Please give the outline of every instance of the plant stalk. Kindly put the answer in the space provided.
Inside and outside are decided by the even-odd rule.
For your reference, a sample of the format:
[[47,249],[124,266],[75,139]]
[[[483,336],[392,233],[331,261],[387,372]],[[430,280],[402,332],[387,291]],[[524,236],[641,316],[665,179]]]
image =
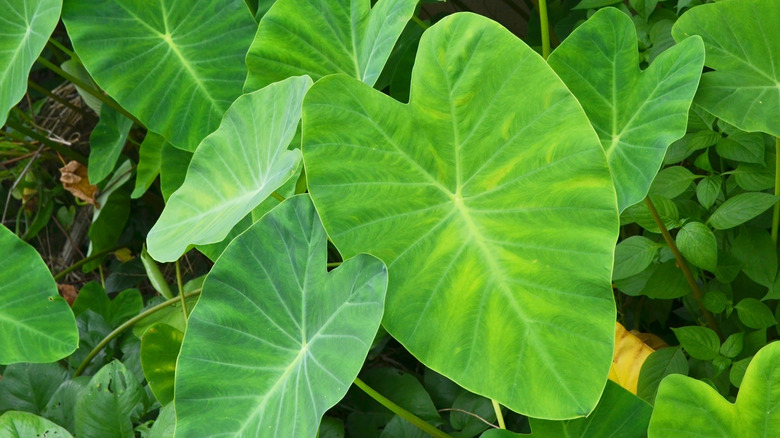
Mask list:
[[63,278],[63,277],[79,268],[85,264],[93,260],[123,248],[123,246],[117,246],[98,252],[87,257],[75,263],[57,274],[53,277],[55,281]]
[[540,18],[541,31],[542,47],[542,55],[545,60],[549,57],[550,53],[550,32],[548,18],[547,7],[546,0],[538,0],[539,9],[538,7]]
[[[180,297],[175,297],[146,310],[125,322],[108,334],[89,354],[74,373],[72,377],[74,378],[80,375],[99,352],[115,338],[141,320],[154,313],[168,306],[175,304],[180,301]],[[202,291],[200,289],[184,295],[184,298],[188,298],[198,294]]]
[[665,226],[654,205],[648,195],[644,200],[652,216],[674,256],[678,265],[686,279],[703,316],[707,321],[709,328],[716,332],[722,342],[724,338],[714,317],[710,311],[706,309],[703,303],[703,295],[692,273],[674,240]]
[[179,259],[175,263],[176,276],[178,288],[178,295],[180,299],[182,306],[182,310],[185,321],[187,321],[189,316],[186,304],[186,301],[184,297],[184,291],[181,272]]
[[440,430],[408,411],[388,399],[366,384],[360,379],[356,377],[353,383],[375,400],[394,413],[398,415],[433,437],[440,438],[452,438],[451,436]]
[[[780,137],[776,137],[775,140],[776,152],[774,194],[776,196],[780,195]],[[780,222],[780,200],[774,206],[771,232],[771,236],[774,244],[777,245],[778,239],[778,230]]]
[[82,155],[63,145],[54,141],[43,135],[18,123],[13,119],[6,120],[6,125],[14,130],[43,144],[55,151],[69,158],[83,163],[87,163],[87,158]]
[[497,400],[491,399],[492,404],[496,414],[498,424],[500,429],[506,429],[505,421],[504,420],[500,405]]

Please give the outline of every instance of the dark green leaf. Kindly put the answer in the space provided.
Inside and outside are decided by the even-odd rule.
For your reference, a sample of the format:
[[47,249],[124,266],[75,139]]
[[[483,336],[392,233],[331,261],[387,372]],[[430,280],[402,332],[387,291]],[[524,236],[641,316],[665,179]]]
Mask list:
[[759,215],[774,205],[780,198],[766,193],[757,193],[744,193],[731,197],[718,207],[707,222],[714,228],[719,230],[723,230],[735,227]]
[[720,313],[724,311],[726,306],[727,301],[727,297],[723,292],[719,291],[710,291],[704,294],[703,302],[706,309],[714,313]]
[[729,379],[732,384],[733,385],[738,388],[740,387],[746,371],[749,364],[753,358],[753,356],[751,356],[735,362],[734,362],[730,371],[729,375]]
[[[660,230],[649,210],[647,206],[643,201],[627,208],[621,215],[621,225],[625,225],[634,222],[638,223],[642,227],[647,230],[654,233],[660,233]],[[674,202],[666,198],[653,195],[649,196],[667,230],[679,227],[679,212],[677,207]]]
[[645,360],[642,366],[638,380],[637,387],[637,396],[652,404],[654,403],[657,391],[661,381],[668,375],[673,374],[678,374],[687,375],[689,370],[688,362],[680,346],[660,349],[650,354]]
[[24,411],[40,415],[54,394],[67,377],[67,372],[58,363],[38,364],[20,363],[9,365],[5,370],[0,381],[0,412],[11,410]]
[[663,263],[651,274],[642,290],[641,294],[651,298],[662,299],[669,299],[678,298],[686,295],[691,292],[690,288],[681,270],[676,264],[676,260],[672,259]]
[[731,252],[734,257],[741,262],[743,272],[752,280],[761,285],[771,288],[774,284],[778,269],[777,251],[769,233],[762,229],[747,227],[743,227],[740,231],[737,237],[733,242]]
[[716,146],[716,150],[719,155],[724,158],[741,162],[758,164],[763,165],[765,164],[764,154],[765,150],[763,136],[761,133],[743,133],[745,132],[731,135],[720,139]]
[[114,109],[107,105],[102,105],[99,121],[91,133],[89,139],[90,149],[88,167],[88,178],[90,183],[95,185],[100,183],[113,171],[123,149],[133,122]]
[[705,209],[709,209],[715,202],[721,193],[722,187],[722,176],[715,174],[703,178],[697,185],[696,192],[698,201]]
[[678,163],[689,157],[692,153],[698,150],[703,149],[716,144],[721,135],[710,130],[703,130],[696,132],[686,134],[679,140],[673,143],[668,149],[664,159],[664,164],[669,164]]
[[64,428],[44,418],[25,412],[9,411],[0,416],[0,435],[4,438],[22,438],[43,437],[72,438],[72,435]]
[[105,366],[96,374],[92,378],[79,399],[75,408],[75,415],[76,435],[80,437],[123,438],[134,438],[133,422],[140,418],[142,407],[143,390],[133,374],[129,372],[121,362],[114,360]]
[[164,406],[174,399],[174,383],[176,364],[184,334],[175,328],[165,323],[157,323],[146,331],[141,342],[141,362],[146,380],[160,404]]
[[700,222],[689,222],[680,229],[675,239],[679,249],[683,256],[694,265],[712,272],[717,270],[718,253],[717,242],[715,236],[709,228]]
[[741,353],[744,345],[745,332],[739,332],[731,335],[726,339],[720,349],[720,354],[728,358],[733,358]]
[[162,148],[165,140],[161,135],[148,131],[140,147],[136,179],[134,189],[131,195],[131,199],[136,199],[142,196],[154,181],[160,172]]
[[76,403],[90,379],[88,376],[80,376],[73,379],[67,380],[63,382],[52,396],[46,406],[40,414],[45,417],[64,427],[72,433],[75,433],[75,409]]
[[771,327],[777,323],[774,316],[768,306],[759,300],[752,298],[745,298],[741,300],[734,306],[737,310],[738,316],[741,322],[747,327],[755,329],[761,329]]
[[620,280],[631,276],[637,274],[647,268],[657,256],[658,252],[662,245],[647,238],[640,236],[632,236],[618,243],[615,249],[615,264],[613,272],[613,280]]
[[686,168],[681,166],[671,166],[660,171],[656,176],[649,190],[650,194],[661,196],[670,199],[672,199],[682,194],[689,188],[691,183],[699,176],[695,175]]
[[694,326],[685,326],[687,327],[675,328],[672,329],[681,345],[691,357],[702,360],[710,360],[717,356],[721,345],[718,336],[713,330],[706,327]]

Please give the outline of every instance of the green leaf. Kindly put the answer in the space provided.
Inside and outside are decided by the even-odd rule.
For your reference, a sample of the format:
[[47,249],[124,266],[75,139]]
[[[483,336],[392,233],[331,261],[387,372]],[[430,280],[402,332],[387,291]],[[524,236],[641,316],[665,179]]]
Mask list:
[[315,81],[328,74],[345,73],[370,85],[374,85],[404,27],[411,17],[417,4],[417,0],[378,0],[372,9],[370,0],[337,0],[325,2],[317,0],[278,0],[263,18],[247,55],[246,61],[249,72],[244,90],[249,91],[256,90],[291,76],[308,75]]
[[[585,415],[593,409],[602,390],[613,354],[614,310],[610,279],[618,224],[614,190],[602,148],[581,107],[540,56],[497,23],[473,14],[452,14],[424,32],[412,75],[410,104],[402,104],[342,74],[321,79],[308,92],[303,106],[303,150],[310,193],[334,244],[346,258],[365,251],[382,259],[389,266],[390,282],[383,326],[424,364],[471,391],[496,400],[514,411],[534,416],[561,419]],[[571,357],[589,357],[588,361],[575,364]]]
[[168,2],[157,0],[108,0],[99,2],[70,1],[65,3],[62,16],[74,49],[97,84],[148,128],[162,135],[177,147],[193,151],[203,138],[216,128],[229,105],[239,96],[246,73],[244,58],[256,28],[256,24],[243,0],[199,0],[195,2]]
[[774,152],[766,154],[767,165],[759,164],[750,164],[740,163],[732,173],[738,186],[743,189],[749,191],[760,191],[772,188],[774,187],[775,168],[776,164],[775,162],[776,156]]
[[703,302],[706,309],[712,312],[717,313],[724,312],[726,305],[728,299],[724,293],[720,291],[708,291],[704,296]]
[[753,358],[753,356],[751,356],[735,362],[734,362],[730,371],[729,376],[730,383],[736,387],[739,388],[744,377],[746,371],[749,364]]
[[0,272],[0,334],[0,364],[8,364],[22,362],[51,362],[61,359],[75,351],[78,345],[78,333],[74,317],[66,301],[60,297],[56,285],[48,268],[35,249],[20,239],[4,226],[0,225],[0,243],[4,256],[3,266]]
[[62,438],[72,438],[72,435],[64,428],[42,417],[27,412],[9,411],[0,416],[0,436],[7,438],[53,437]]
[[159,266],[157,264],[148,253],[145,246],[141,250],[140,258],[144,267],[145,272],[148,279],[153,288],[161,295],[167,299],[172,299],[174,296],[170,289],[166,279],[160,270]]
[[695,175],[686,168],[681,166],[671,166],[660,171],[655,177],[649,189],[650,194],[662,196],[669,199],[675,198],[685,192],[691,185],[692,181],[700,176]]
[[[60,66],[62,70],[89,85],[95,90],[99,89],[81,62],[76,58],[72,58],[63,62]],[[87,106],[99,115],[102,108],[103,102],[97,97],[78,86],[74,85],[79,95]]]
[[720,139],[716,146],[716,150],[719,155],[724,158],[741,162],[765,165],[765,151],[763,134],[759,133],[749,133],[739,132]]
[[[531,438],[550,438],[569,437],[574,438],[607,437],[642,438],[646,432],[652,411],[652,407],[644,401],[612,381],[608,381],[604,392],[595,410],[586,418],[581,418],[565,421],[550,421],[531,418],[529,422],[532,431]],[[482,437],[491,436],[484,433]]]
[[775,196],[765,193],[744,193],[731,197],[718,207],[709,218],[708,222],[714,229],[723,230],[735,227],[759,215],[774,205],[780,197]]
[[77,298],[73,305],[73,311],[78,317],[89,309],[102,316],[109,325],[113,328],[117,327],[127,320],[136,315],[142,310],[143,304],[143,300],[140,293],[137,289],[128,289],[120,293],[111,301],[102,286],[96,282],[89,282],[83,286],[80,290]]
[[696,99],[699,104],[714,115],[745,131],[761,131],[780,137],[780,56],[780,39],[776,38],[775,27],[780,21],[780,11],[775,0],[753,0],[749,1],[729,1],[697,6],[679,18],[673,29],[673,36],[678,42],[693,35],[700,35],[706,47],[706,65],[715,70],[703,74]]
[[670,348],[662,348],[650,354],[645,360],[641,368],[637,384],[637,396],[654,405],[654,403],[659,385],[664,378],[671,374],[678,374],[687,375],[689,370],[689,366],[686,358],[680,347],[672,347]]
[[42,416],[64,427],[71,432],[75,434],[75,406],[77,401],[90,379],[90,377],[82,375],[73,379],[67,380],[62,383],[51,397],[45,407],[41,412]]
[[[450,412],[450,423],[452,427],[458,431],[456,435],[460,437],[472,437],[482,432],[489,427],[482,419],[492,423],[496,423],[496,415],[495,410],[490,400],[467,391],[463,391],[453,404],[452,408],[457,410]],[[463,412],[472,413],[467,414]]]
[[700,222],[689,222],[679,230],[675,240],[682,255],[693,264],[703,269],[713,272],[717,270],[718,253],[717,242],[714,234],[707,226]]
[[582,104],[602,143],[615,183],[620,211],[642,200],[647,194],[651,184],[661,165],[668,146],[685,134],[689,109],[695,93],[704,61],[704,46],[694,38],[679,44],[657,57],[648,69],[640,71],[635,26],[627,15],[613,7],[597,11],[590,19],[573,31],[549,57],[548,62]]
[[0,0],[0,8],[3,12],[0,22],[0,26],[3,30],[0,36],[0,91],[0,127],[5,124],[9,111],[18,103],[27,91],[27,79],[33,64],[42,51],[48,39],[58,22],[62,5],[62,0]]
[[707,129],[700,131],[686,134],[680,139],[670,145],[664,158],[664,164],[669,164],[678,163],[689,157],[695,151],[715,145],[720,138],[720,134]]
[[327,236],[307,195],[290,198],[265,216],[232,242],[213,267],[204,285],[201,299],[191,314],[177,365],[175,403],[177,417],[176,436],[255,435],[262,429],[264,436],[314,437],[323,414],[344,396],[361,367],[381,321],[388,272],[379,260],[364,254],[347,260],[330,273],[326,271]]
[[160,171],[162,150],[165,140],[161,135],[151,132],[147,132],[146,136],[141,144],[139,152],[139,160],[137,168],[137,173],[134,190],[131,195],[131,199],[136,199],[142,196],[155,180]]
[[618,3],[621,1],[619,0],[581,0],[573,9],[589,9],[598,8]]
[[150,435],[146,438],[171,438],[174,436],[175,426],[175,412],[173,403],[170,403],[162,407],[158,416],[151,428]]
[[674,438],[719,437],[746,438],[775,436],[780,428],[780,411],[776,408],[780,402],[780,367],[776,367],[780,359],[780,342],[774,342],[761,349],[748,366],[734,405],[728,402],[715,390],[704,382],[680,375],[669,376],[661,383],[649,427],[648,434],[649,438],[676,437]]
[[189,164],[193,156],[193,153],[179,149],[174,146],[169,142],[165,142],[162,146],[160,157],[160,179],[161,193],[166,204],[170,197],[183,183],[185,179]]
[[647,238],[640,236],[632,236],[617,244],[615,251],[615,264],[613,272],[613,280],[618,280],[626,278],[639,273],[649,266],[657,256],[658,252],[662,245]]
[[694,326],[687,326],[678,328],[671,328],[675,334],[681,345],[691,357],[701,360],[710,360],[717,356],[721,345],[718,336],[713,330],[706,327]]
[[733,358],[741,353],[744,345],[745,332],[738,332],[729,336],[724,342],[720,349],[720,354],[728,358]]
[[[647,205],[643,202],[631,206],[625,209],[621,215],[621,225],[625,225],[634,222],[638,223],[641,227],[651,232],[660,234],[660,230]],[[678,227],[680,216],[678,208],[674,202],[664,197],[650,195],[650,199],[655,207],[662,221],[667,229],[673,229]]]
[[650,274],[644,287],[641,291],[641,294],[656,299],[672,299],[681,297],[687,295],[691,292],[690,288],[684,275],[677,265],[675,260],[671,259],[663,263]]
[[715,174],[714,175],[710,175],[704,178],[697,184],[696,193],[698,201],[705,209],[709,209],[715,202],[721,193],[722,187],[722,176]]
[[102,107],[99,120],[89,138],[90,150],[88,168],[88,178],[91,184],[97,184],[104,180],[113,170],[123,149],[133,122],[106,104]]
[[190,244],[208,244],[222,241],[238,222],[294,174],[300,160],[300,151],[286,149],[295,134],[300,118],[303,97],[312,83],[310,78],[303,76],[285,80],[239,98],[227,112],[220,127],[199,146],[192,159],[184,183],[170,198],[158,221],[147,236],[148,250],[151,256],[161,262],[175,261],[182,255]]
[[14,410],[30,412],[36,414],[40,414],[59,387],[67,378],[67,371],[57,363],[37,364],[23,363],[25,364],[13,364],[5,368],[0,384],[0,412],[8,410]]
[[737,310],[738,316],[740,320],[746,327],[754,329],[761,329],[771,327],[777,323],[774,316],[768,306],[759,300],[752,298],[745,298],[741,300],[734,306]]
[[776,247],[770,235],[766,230],[749,227],[743,227],[732,243],[731,253],[742,265],[742,271],[751,279],[757,283],[769,288],[773,287],[778,270],[778,260]]
[[[97,199],[98,208],[94,208],[92,220],[88,233],[90,240],[88,255],[106,250],[116,245],[118,240],[122,234],[130,212],[130,187],[124,185],[131,178],[132,163],[128,158],[116,170]],[[84,265],[83,271],[88,272],[94,269],[103,261],[98,258]]]
[[143,390],[133,374],[127,370],[121,362],[114,360],[103,367],[93,377],[77,402],[75,408],[75,417],[76,435],[80,437],[129,438],[134,438],[132,421],[137,421],[141,414]]
[[158,323],[148,329],[143,336],[141,342],[141,364],[147,381],[157,400],[164,406],[174,399],[174,381],[176,364],[184,334],[175,328],[165,323]]

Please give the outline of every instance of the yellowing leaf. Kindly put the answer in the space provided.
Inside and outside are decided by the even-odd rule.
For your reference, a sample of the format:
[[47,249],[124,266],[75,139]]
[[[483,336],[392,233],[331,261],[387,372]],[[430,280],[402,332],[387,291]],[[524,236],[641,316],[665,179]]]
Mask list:
[[641,368],[645,360],[654,350],[645,344],[640,338],[629,332],[620,324],[620,323],[616,323],[615,349],[614,352],[613,361],[608,378],[636,395],[637,389],[637,383]]

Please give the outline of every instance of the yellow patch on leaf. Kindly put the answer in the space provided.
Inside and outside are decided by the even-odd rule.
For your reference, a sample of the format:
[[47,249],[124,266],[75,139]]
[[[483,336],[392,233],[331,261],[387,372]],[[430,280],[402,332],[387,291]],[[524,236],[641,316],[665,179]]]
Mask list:
[[635,394],[637,393],[637,384],[641,368],[645,360],[654,350],[644,343],[640,338],[629,332],[619,323],[616,322],[616,330],[615,349],[612,364],[609,375],[609,379]]

